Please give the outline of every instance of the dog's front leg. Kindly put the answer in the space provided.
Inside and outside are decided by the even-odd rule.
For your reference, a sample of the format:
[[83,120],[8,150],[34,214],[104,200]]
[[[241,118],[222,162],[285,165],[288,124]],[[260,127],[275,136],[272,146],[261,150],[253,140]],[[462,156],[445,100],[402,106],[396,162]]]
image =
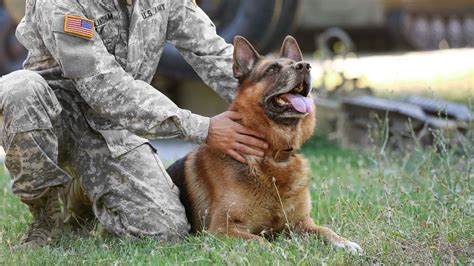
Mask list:
[[316,225],[311,217],[309,216],[302,221],[296,224],[296,229],[304,233],[309,233],[321,235],[325,236],[336,248],[343,248],[347,251],[354,254],[362,254],[363,252],[362,248],[356,243],[348,240],[340,236],[330,229],[326,227]]
[[233,223],[229,224],[228,222],[223,222],[225,223],[211,223],[211,224],[208,229],[211,232],[215,232],[215,233],[227,235],[227,236],[239,238],[247,240],[254,240],[258,241],[260,246],[264,247],[265,246],[271,246],[271,244],[264,238],[260,236],[251,233],[246,230],[245,227],[239,224]]

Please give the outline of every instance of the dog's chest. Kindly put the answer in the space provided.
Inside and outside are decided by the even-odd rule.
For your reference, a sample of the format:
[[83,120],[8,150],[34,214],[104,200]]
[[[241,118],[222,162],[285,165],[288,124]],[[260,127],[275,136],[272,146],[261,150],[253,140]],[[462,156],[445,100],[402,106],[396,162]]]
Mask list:
[[271,214],[271,225],[270,225],[273,230],[277,232],[287,229],[286,225],[290,225],[293,224],[296,217],[297,209],[297,207],[295,203],[291,201],[282,201],[282,204],[279,204],[280,209],[274,209],[272,213]]
[[249,217],[249,228],[253,233],[258,234],[263,231],[268,231],[279,232],[286,229],[286,224],[292,225],[299,220],[304,211],[297,197],[293,196],[288,198],[281,195],[274,190],[268,190],[264,191],[260,191],[254,195],[256,196],[248,200],[248,209],[251,214]]
[[302,165],[300,160],[294,159],[292,161],[284,164],[277,163],[251,164],[247,171],[243,171],[237,176],[246,177],[239,180],[236,184],[237,189],[235,195],[238,195],[242,209],[236,208],[243,211],[245,218],[247,228],[254,234],[258,234],[264,231],[280,232],[287,229],[287,224],[292,225],[300,221],[304,216],[308,214],[307,205],[307,181],[305,168]]

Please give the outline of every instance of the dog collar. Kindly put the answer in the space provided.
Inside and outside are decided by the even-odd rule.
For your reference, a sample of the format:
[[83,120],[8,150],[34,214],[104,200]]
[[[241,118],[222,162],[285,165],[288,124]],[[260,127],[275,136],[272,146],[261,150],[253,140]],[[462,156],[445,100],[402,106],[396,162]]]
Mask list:
[[276,150],[273,155],[273,160],[276,162],[288,162],[289,158],[290,158],[294,151],[293,147],[288,149],[280,150]]

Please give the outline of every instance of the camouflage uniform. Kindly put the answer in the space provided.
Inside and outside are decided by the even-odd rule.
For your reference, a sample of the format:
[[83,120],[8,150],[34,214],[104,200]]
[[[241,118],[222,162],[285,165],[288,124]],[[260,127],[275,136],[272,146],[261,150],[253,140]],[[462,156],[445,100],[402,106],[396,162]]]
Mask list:
[[[173,240],[187,233],[189,226],[178,197],[179,192],[167,174],[164,167],[146,138],[170,138],[175,137],[200,143],[206,139],[210,119],[181,109],[149,84],[155,72],[166,40],[176,47],[204,81],[228,102],[232,99],[236,83],[232,75],[232,47],[216,34],[215,27],[205,13],[190,0],[136,0],[130,12],[126,0],[27,0],[25,16],[17,28],[17,38],[30,51],[24,65],[25,69],[3,77],[0,81],[0,113],[4,115],[3,142],[6,153],[6,165],[13,179],[13,191],[26,203],[41,197],[49,187],[69,188],[73,179],[84,189],[96,217],[108,231],[121,236],[150,236],[160,240]],[[95,20],[95,35],[90,39],[64,33],[64,17],[69,14]],[[90,204],[76,199],[79,213]]]

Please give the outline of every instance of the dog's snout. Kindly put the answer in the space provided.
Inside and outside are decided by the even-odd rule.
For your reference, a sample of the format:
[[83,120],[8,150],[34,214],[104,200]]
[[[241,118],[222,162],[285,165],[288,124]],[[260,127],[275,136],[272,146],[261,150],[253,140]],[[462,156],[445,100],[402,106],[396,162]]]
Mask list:
[[297,71],[302,72],[309,72],[310,68],[311,70],[311,65],[308,63],[303,61],[301,62],[296,63],[295,68]]

